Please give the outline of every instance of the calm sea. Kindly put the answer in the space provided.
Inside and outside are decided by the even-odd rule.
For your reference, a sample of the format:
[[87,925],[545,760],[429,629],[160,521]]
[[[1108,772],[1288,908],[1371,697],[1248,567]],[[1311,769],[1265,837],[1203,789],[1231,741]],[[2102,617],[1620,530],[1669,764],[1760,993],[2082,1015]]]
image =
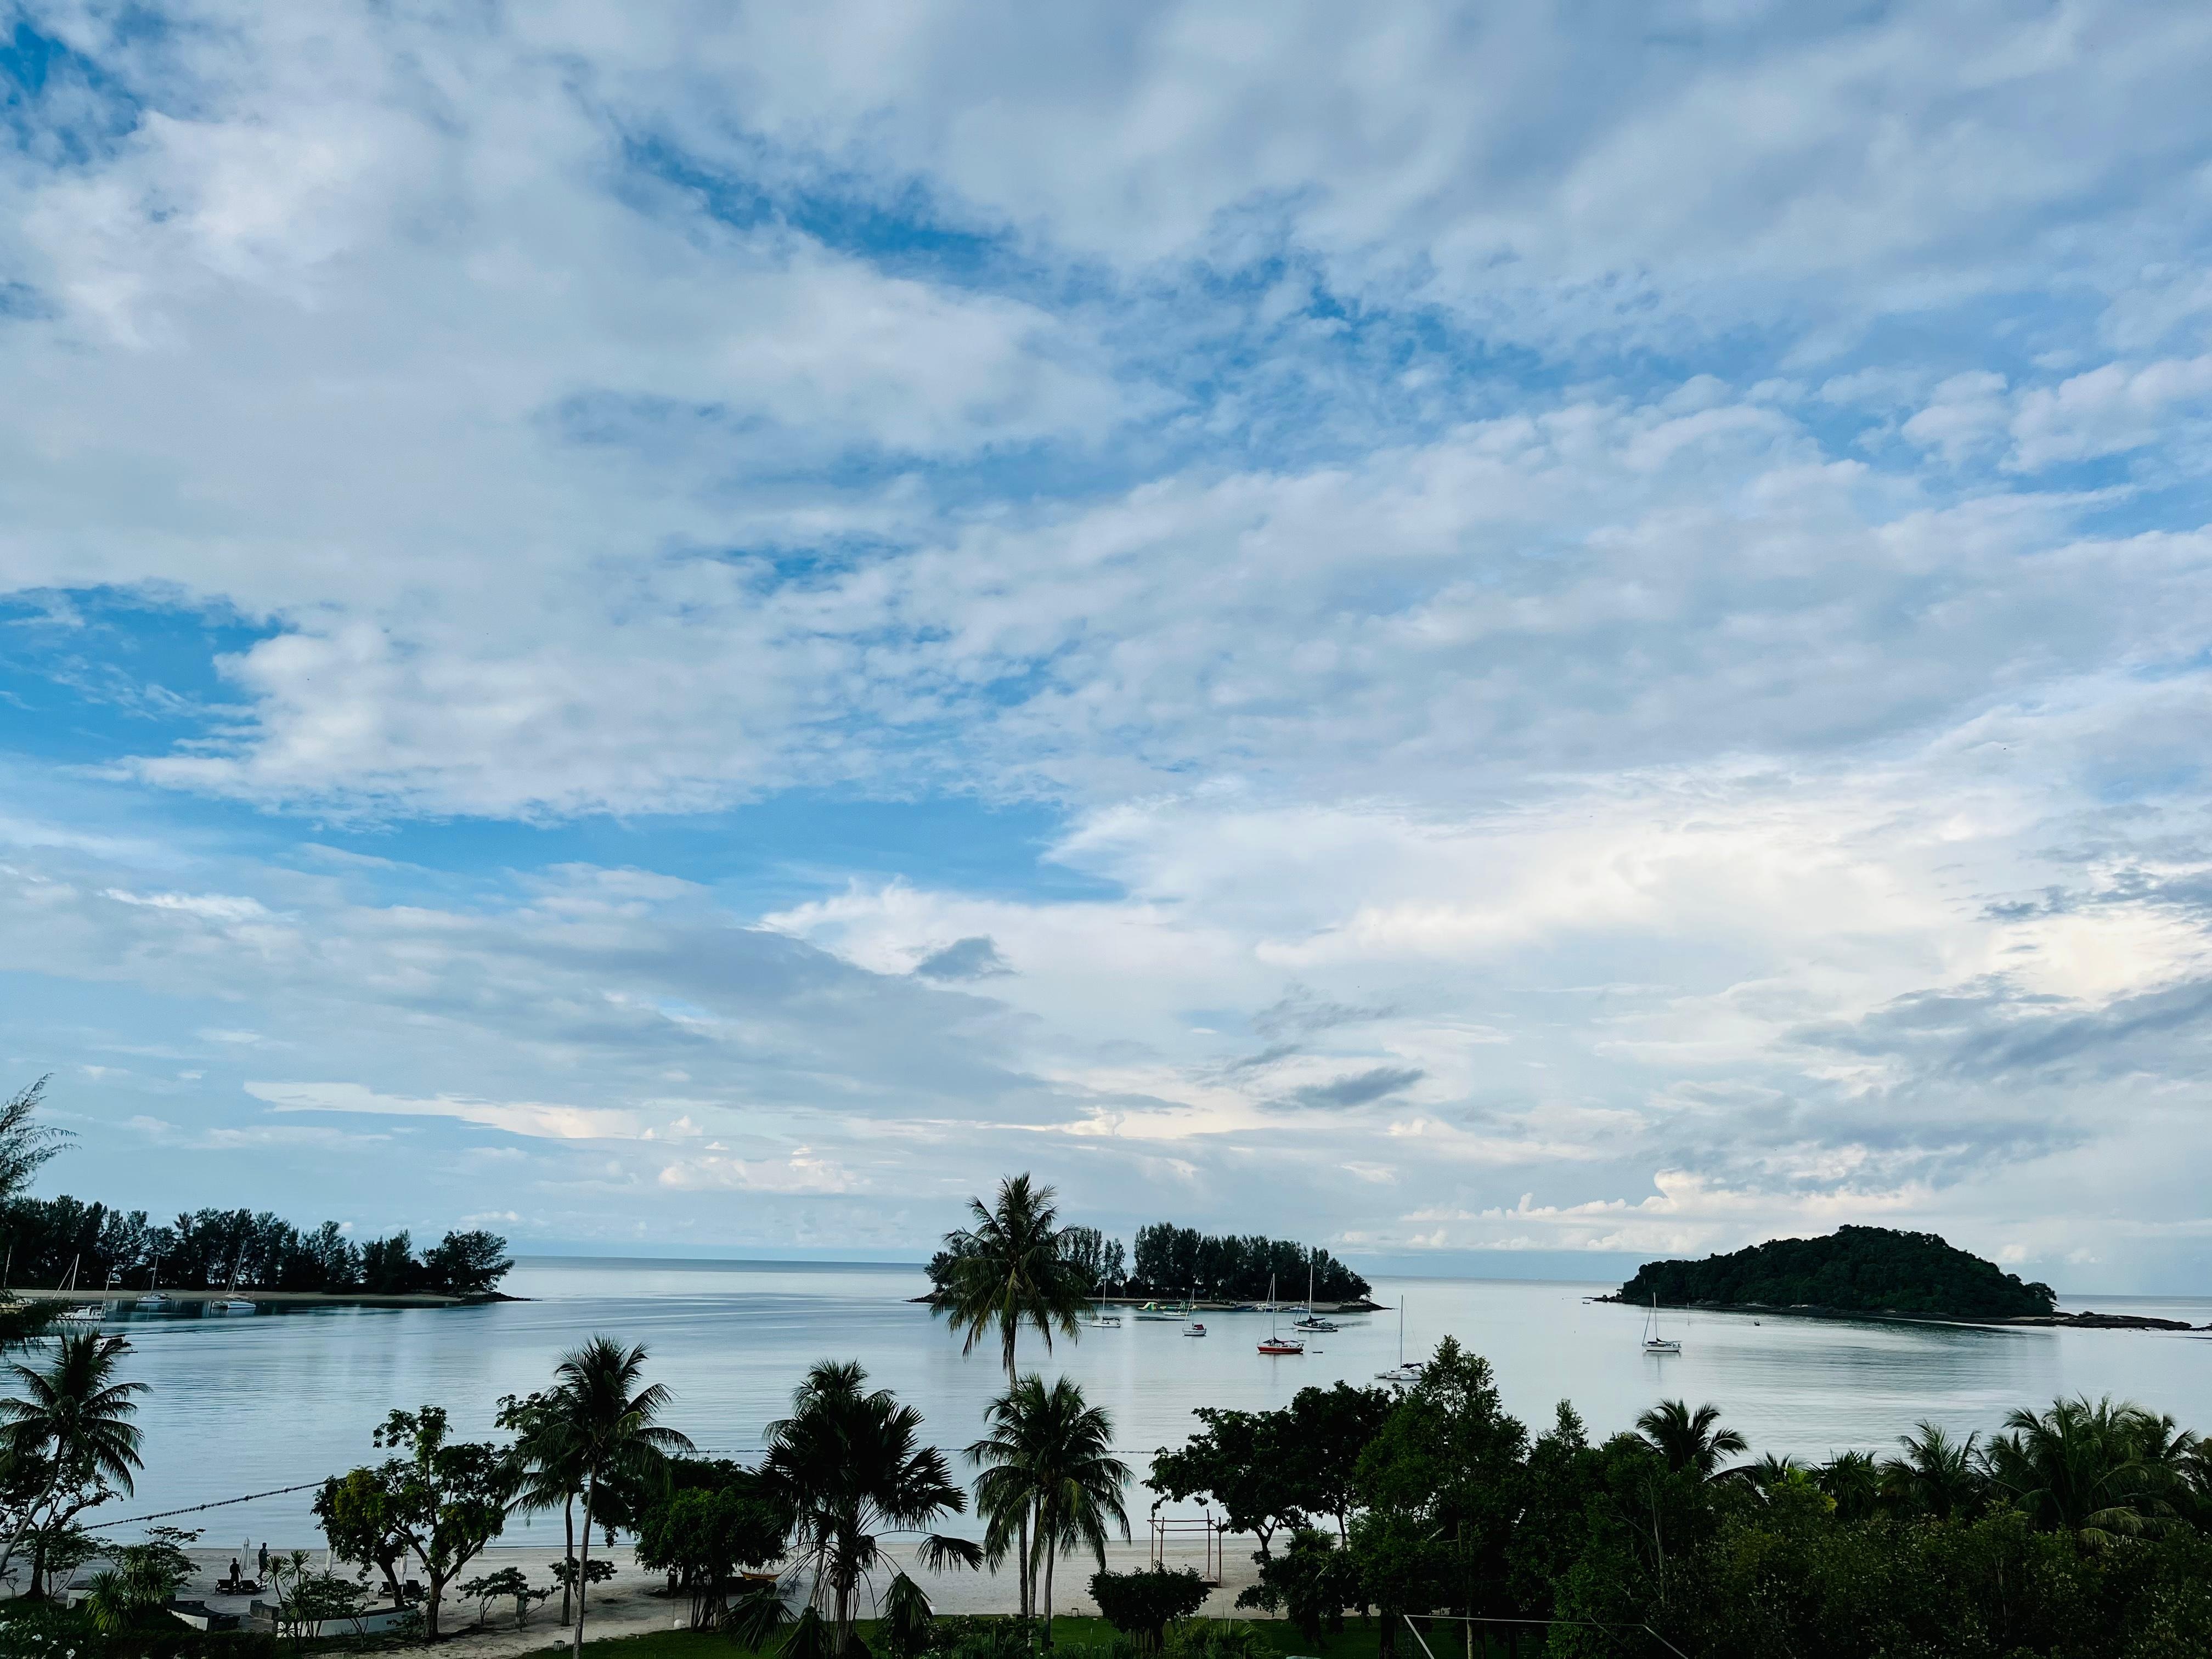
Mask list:
[[[536,1258],[521,1262],[507,1287],[524,1301],[456,1310],[321,1310],[230,1319],[134,1315],[110,1322],[131,1337],[130,1374],[151,1386],[141,1406],[146,1467],[134,1498],[104,1512],[129,1517],[311,1481],[374,1456],[369,1433],[390,1407],[439,1402],[466,1433],[489,1431],[498,1396],[544,1386],[561,1352],[599,1331],[648,1345],[651,1374],[675,1390],[673,1420],[704,1449],[744,1456],[757,1447],[806,1364],[823,1358],[855,1358],[923,1413],[932,1437],[950,1449],[975,1437],[981,1406],[1000,1384],[994,1352],[964,1356],[943,1323],[909,1299],[925,1286],[919,1268]],[[1600,1435],[1622,1427],[1661,1396],[1715,1401],[1759,1451],[1884,1450],[1923,1417],[1960,1431],[1993,1428],[2006,1408],[2075,1393],[2123,1395],[2212,1431],[2212,1340],[2150,1333],[1974,1329],[1667,1314],[1665,1334],[1683,1341],[1680,1357],[1651,1359],[1640,1353],[1641,1313],[1584,1300],[1602,1287],[1572,1284],[1420,1279],[1377,1281],[1376,1300],[1405,1304],[1404,1350],[1418,1358],[1447,1334],[1491,1358],[1508,1405],[1537,1430],[1566,1396]],[[1033,1334],[1023,1338],[1022,1360],[1073,1376],[1109,1408],[1133,1462],[1187,1437],[1194,1405],[1273,1407],[1308,1382],[1365,1382],[1399,1357],[1395,1311],[1352,1320],[1295,1359],[1258,1356],[1266,1315],[1210,1315],[1207,1339],[1186,1339],[1177,1325],[1134,1322],[1057,1344],[1048,1361]],[[182,1518],[215,1547],[249,1540],[287,1546],[319,1543],[302,1492]],[[2212,1322],[2212,1303],[2101,1298],[2098,1308]]]

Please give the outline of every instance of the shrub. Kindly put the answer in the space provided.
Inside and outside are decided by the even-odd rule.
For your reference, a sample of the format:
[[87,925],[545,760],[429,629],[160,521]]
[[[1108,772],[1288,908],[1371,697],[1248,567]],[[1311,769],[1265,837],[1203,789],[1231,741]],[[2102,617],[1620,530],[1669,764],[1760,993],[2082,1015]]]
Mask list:
[[1194,1570],[1153,1568],[1128,1573],[1102,1571],[1092,1576],[1089,1589],[1103,1615],[1117,1630],[1137,1638],[1147,1651],[1159,1649],[1168,1624],[1193,1615],[1206,1600],[1209,1587]]

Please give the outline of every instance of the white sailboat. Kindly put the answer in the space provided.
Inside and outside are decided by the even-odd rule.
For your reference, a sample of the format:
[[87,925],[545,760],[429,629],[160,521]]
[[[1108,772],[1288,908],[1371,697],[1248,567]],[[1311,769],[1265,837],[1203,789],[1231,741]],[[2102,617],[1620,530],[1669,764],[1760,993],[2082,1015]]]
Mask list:
[[175,1299],[160,1292],[157,1286],[159,1256],[154,1259],[149,1269],[149,1285],[148,1293],[132,1304],[136,1310],[146,1312],[172,1312],[178,1305]]
[[1425,1372],[1421,1364],[1407,1362],[1404,1356],[1404,1324],[1405,1298],[1401,1294],[1399,1326],[1399,1363],[1393,1368],[1376,1374],[1379,1379],[1401,1387],[1419,1381]]
[[[106,1307],[104,1302],[78,1304],[70,1307],[58,1316],[59,1322],[73,1325],[98,1325],[103,1323],[106,1315]],[[81,1257],[73,1255],[70,1267],[60,1290],[64,1295],[75,1289]]]
[[233,1269],[223,1297],[204,1304],[203,1312],[206,1316],[234,1316],[255,1315],[259,1311],[258,1304],[237,1295],[237,1284],[242,1263],[242,1251],[240,1257],[234,1258]]
[[1294,1330],[1313,1333],[1327,1333],[1337,1331],[1340,1328],[1334,1322],[1317,1316],[1313,1306],[1313,1269],[1310,1258],[1309,1271],[1309,1291],[1302,1317],[1294,1322]]
[[1682,1350],[1680,1341],[1664,1339],[1659,1334],[1656,1294],[1652,1297],[1642,1346],[1644,1353],[1655,1355],[1679,1354]]
[[[1304,1353],[1304,1341],[1298,1339],[1282,1339],[1276,1328],[1276,1320],[1271,1312],[1271,1329],[1269,1338],[1259,1344],[1257,1351],[1263,1355],[1278,1356],[1299,1356]],[[1271,1277],[1268,1301],[1271,1310],[1275,1305],[1275,1280]]]

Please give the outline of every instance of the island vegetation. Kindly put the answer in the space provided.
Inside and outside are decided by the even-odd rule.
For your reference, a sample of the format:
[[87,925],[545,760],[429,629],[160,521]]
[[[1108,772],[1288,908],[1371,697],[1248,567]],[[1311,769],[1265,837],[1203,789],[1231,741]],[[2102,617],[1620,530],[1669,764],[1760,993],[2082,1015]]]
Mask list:
[[[1282,1300],[1304,1299],[1310,1285],[1316,1302],[1339,1304],[1360,1301],[1369,1294],[1370,1282],[1321,1248],[1255,1235],[1212,1236],[1164,1222],[1139,1228],[1132,1251],[1094,1228],[1071,1226],[1057,1230],[1057,1247],[1071,1279],[1088,1297],[1199,1299],[1207,1301],[1256,1301],[1273,1291]],[[945,1297],[958,1276],[962,1257],[976,1248],[973,1229],[949,1234],[928,1265],[933,1299]]]
[[356,1242],[344,1224],[330,1220],[304,1231],[270,1212],[204,1208],[158,1224],[143,1210],[122,1210],[65,1195],[43,1200],[22,1193],[28,1179],[65,1145],[68,1136],[36,1119],[46,1082],[42,1079],[0,1103],[0,1139],[12,1132],[25,1143],[0,1170],[0,1287],[54,1288],[75,1269],[76,1286],[90,1291],[109,1284],[182,1290],[244,1290],[471,1297],[490,1294],[514,1265],[502,1237],[483,1231],[449,1231],[438,1243],[417,1251],[408,1231]]
[[[1089,1291],[1062,1245],[1051,1190],[1017,1176],[982,1201],[938,1315],[1006,1377],[978,1424],[933,1426],[854,1362],[825,1358],[800,1377],[757,1465],[700,1455],[678,1426],[685,1405],[653,1381],[646,1348],[602,1335],[562,1357],[542,1391],[500,1401],[495,1437],[458,1437],[464,1401],[396,1408],[373,1437],[380,1458],[331,1474],[315,1502],[332,1566],[300,1552],[271,1567],[275,1631],[258,1638],[181,1636],[164,1609],[191,1575],[186,1533],[159,1528],[137,1543],[100,1542],[83,1517],[129,1488],[143,1452],[125,1340],[88,1332],[40,1344],[0,1379],[0,1565],[33,1563],[21,1594],[0,1605],[0,1650],[16,1654],[234,1656],[397,1604],[423,1639],[469,1622],[520,1626],[553,1603],[572,1655],[588,1637],[606,1538],[626,1532],[689,1616],[694,1649],[664,1630],[652,1652],[754,1653],[796,1659],[1029,1659],[1060,1644],[1054,1572],[1078,1559],[1115,1638],[1081,1648],[1099,1659],[1263,1659],[1285,1649],[1327,1653],[1354,1620],[1377,1659],[1431,1655],[1612,1659],[1881,1654],[1963,1659],[2172,1659],[2212,1651],[2212,1452],[2171,1419],[2120,1401],[2058,1399],[1966,1435],[1917,1424],[1883,1456],[1853,1449],[1808,1464],[1751,1448],[1717,1407],[1662,1399],[1617,1433],[1595,1434],[1567,1401],[1535,1432],[1506,1410],[1487,1361],[1447,1338],[1404,1388],[1304,1388],[1274,1411],[1198,1410],[1189,1438],[1151,1457],[1148,1484],[1169,1503],[1204,1499],[1257,1546],[1239,1610],[1281,1619],[1282,1640],[1199,1613],[1207,1588],[1190,1571],[1109,1570],[1108,1545],[1127,1537],[1132,1469],[1114,1453],[1114,1425],[1073,1381],[1022,1368],[1022,1346],[1077,1340]],[[549,1574],[482,1568],[484,1551],[519,1514],[561,1512],[565,1545]],[[923,1587],[929,1573],[1005,1574],[1006,1617],[940,1619]],[[66,1609],[52,1599],[58,1580],[97,1560],[89,1596]]]
[[1850,1224],[1825,1237],[1777,1240],[1701,1261],[1662,1261],[1644,1264],[1618,1293],[1622,1301],[1678,1307],[1756,1307],[1990,1321],[2050,1316],[2057,1304],[2050,1285],[2024,1281],[1995,1264],[1954,1247],[1935,1234]]

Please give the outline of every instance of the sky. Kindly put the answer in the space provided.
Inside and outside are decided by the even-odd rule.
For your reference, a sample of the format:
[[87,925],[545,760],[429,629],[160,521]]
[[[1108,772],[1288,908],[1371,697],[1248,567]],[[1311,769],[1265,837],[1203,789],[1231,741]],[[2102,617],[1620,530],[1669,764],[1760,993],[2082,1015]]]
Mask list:
[[0,3],[0,1085],[49,1074],[52,1117],[78,1137],[41,1186],[165,1213],[241,1203],[369,1231],[491,1226],[524,1248],[910,1256],[1014,1170],[1056,1184],[1068,1218],[1120,1232],[1155,1219],[1310,1239],[1358,1261],[1591,1270],[1862,1223],[1928,1229],[2067,1291],[2176,1292],[2208,1282],[2211,1001],[2212,11],[2177,3],[1340,5],[24,3]]

